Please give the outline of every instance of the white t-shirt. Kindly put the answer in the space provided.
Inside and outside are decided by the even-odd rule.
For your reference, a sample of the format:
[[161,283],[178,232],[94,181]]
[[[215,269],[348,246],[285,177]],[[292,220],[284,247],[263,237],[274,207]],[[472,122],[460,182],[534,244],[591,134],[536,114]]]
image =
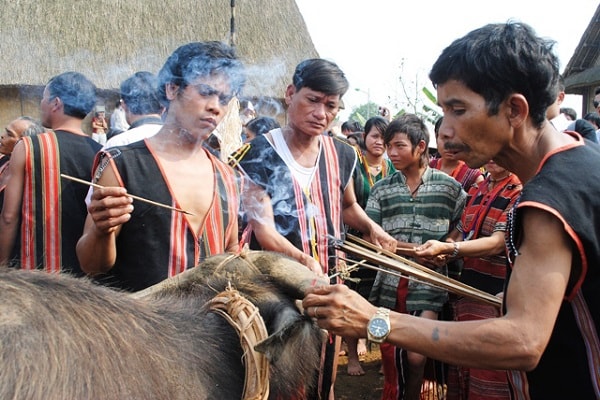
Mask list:
[[274,142],[272,144],[274,148],[287,165],[295,179],[298,181],[303,189],[308,188],[314,176],[321,155],[321,151],[314,166],[308,168],[301,165],[294,159],[283,136],[282,130],[279,128],[271,131],[270,132]]
[[130,128],[127,122],[124,110],[120,108],[116,108],[111,115],[110,120],[110,129],[116,131],[121,132],[125,131]]

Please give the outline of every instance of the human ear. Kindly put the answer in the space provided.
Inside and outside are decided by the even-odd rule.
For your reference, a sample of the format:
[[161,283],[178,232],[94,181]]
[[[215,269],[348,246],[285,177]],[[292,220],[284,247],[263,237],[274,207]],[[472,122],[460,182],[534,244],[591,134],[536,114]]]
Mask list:
[[506,103],[509,109],[509,122],[513,128],[515,128],[521,125],[525,122],[529,115],[529,107],[528,103],[526,99],[523,95],[515,93],[509,96]]
[[293,84],[289,84],[286,89],[285,98],[286,105],[288,105],[291,103],[291,99],[293,95],[295,92],[295,87]]
[[172,83],[169,83],[165,84],[165,94],[168,100],[170,101],[176,98],[177,95],[179,90],[179,86]]

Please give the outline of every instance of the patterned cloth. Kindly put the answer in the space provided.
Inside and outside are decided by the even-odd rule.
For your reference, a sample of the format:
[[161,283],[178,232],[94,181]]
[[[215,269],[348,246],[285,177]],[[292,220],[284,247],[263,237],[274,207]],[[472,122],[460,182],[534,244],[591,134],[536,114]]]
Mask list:
[[368,197],[369,197],[372,186],[380,180],[396,172],[396,170],[392,162],[388,159],[383,159],[383,167],[377,176],[372,176],[368,170],[368,163],[364,155],[358,153],[358,161],[356,171],[356,175],[358,175],[355,186],[355,192],[357,200],[361,208],[365,209]]
[[[240,205],[239,195],[240,185],[237,174],[228,166],[203,149],[212,163],[214,171],[214,189],[211,205],[199,234],[192,230],[184,214],[134,200],[134,210],[129,221],[123,224],[117,240],[117,261],[108,273],[99,279],[102,283],[130,291],[137,291],[143,289],[195,266],[209,256],[225,252],[230,245],[231,230],[235,229]],[[121,147],[115,147],[99,153],[95,164],[105,166],[110,163],[124,187],[132,194],[175,207],[180,208],[176,199],[172,196],[167,179],[164,176],[159,164],[144,140]]]
[[20,264],[22,269],[31,269],[42,268],[49,272],[69,272],[78,276],[83,276],[76,254],[76,245],[82,233],[87,213],[85,202],[88,187],[79,183],[61,179],[60,174],[65,174],[88,181],[91,179],[93,159],[102,146],[88,137],[58,130],[37,135],[22,138],[25,150],[25,174],[22,207],[22,219],[20,237],[16,241],[15,247],[20,248]]
[[[342,211],[342,202],[345,189],[350,184],[357,157],[353,147],[339,139],[321,135],[321,150],[314,176],[307,191],[303,190],[283,160],[265,136],[261,135],[243,146],[230,156],[230,164],[236,166],[256,184],[264,189],[271,198],[276,229],[297,248],[317,259],[321,264],[325,273],[336,266],[338,253],[330,238],[341,238],[344,231]],[[252,234],[249,244],[251,249],[262,249]]]
[[[314,174],[308,190],[304,190],[293,176],[288,166],[264,134],[244,145],[230,156],[230,164],[237,167],[255,183],[264,189],[270,197],[273,208],[276,230],[296,247],[319,261],[325,273],[336,267],[339,253],[330,239],[341,238],[344,230],[342,210],[344,191],[351,181],[357,158],[354,148],[336,137],[320,136],[321,149]],[[334,361],[337,357],[335,346],[335,336],[331,336],[323,348],[321,357],[322,367],[319,372],[317,393],[306,397],[328,399],[333,377]],[[261,249],[260,245],[248,228],[244,235],[252,237],[249,241],[251,249]]]
[[[503,370],[489,370],[472,368],[450,365],[448,370],[447,387],[447,400],[510,400],[510,392],[507,371]],[[464,297],[453,302],[453,307],[457,320],[463,321],[478,320],[489,318],[495,318],[499,316],[499,310],[494,306],[482,303],[481,301],[474,300]]]
[[[464,240],[472,240],[490,236],[496,232],[505,232],[507,215],[521,192],[522,186],[516,175],[510,175],[496,183],[495,187],[490,189],[490,177],[469,191],[467,205],[457,229],[462,232]],[[449,365],[447,386],[448,390],[447,396],[448,400],[481,400],[485,399],[510,400],[507,372],[503,371],[486,370]],[[464,257],[464,267],[460,280],[466,284],[495,295],[503,290],[506,273],[506,261],[505,251],[500,253],[483,257]],[[455,321],[478,320],[499,317],[499,310],[493,306],[463,297],[459,297],[451,302]]]
[[[400,241],[417,244],[421,244],[431,239],[442,240],[448,233],[450,225],[458,222],[465,204],[466,194],[458,182],[446,174],[428,167],[422,177],[422,183],[413,199],[402,172],[397,172],[375,184],[368,199],[366,211],[370,218],[381,226],[386,232]],[[440,311],[447,298],[447,292],[412,280],[409,283],[409,293],[407,299],[407,311],[424,310]],[[375,304],[392,309],[396,308],[396,291],[400,278],[388,274],[378,273],[369,300]],[[445,272],[444,268],[438,268],[438,272]]]
[[[522,186],[518,178],[512,174],[496,185],[495,189],[489,190],[489,177],[478,186],[469,191],[467,203],[462,217],[456,229],[463,233],[463,240],[471,240],[483,237],[488,237],[497,232],[505,232],[507,215],[521,192]],[[506,274],[506,257],[504,251],[503,253],[482,257],[464,257],[463,262],[463,269],[460,279],[465,283],[494,295],[503,291]]]
[[[465,191],[468,192],[471,188],[476,186],[476,181],[482,174],[481,170],[469,168],[464,161],[459,160],[458,164],[451,173],[450,175],[460,183]],[[430,161],[430,167],[436,169],[441,170],[441,166],[442,162],[441,158],[437,158]]]
[[546,157],[537,173],[523,188],[521,197],[509,218],[508,225],[509,236],[507,240],[509,262],[513,262],[518,255],[517,250],[523,228],[520,215],[524,209],[531,208],[545,210],[561,220],[564,225],[565,233],[572,240],[573,258],[570,281],[549,342],[537,367],[529,373],[514,371],[510,377],[515,399],[589,399],[600,398],[600,206],[598,171],[600,167],[600,146],[583,140],[576,132],[566,132],[578,139],[577,143],[563,147]]

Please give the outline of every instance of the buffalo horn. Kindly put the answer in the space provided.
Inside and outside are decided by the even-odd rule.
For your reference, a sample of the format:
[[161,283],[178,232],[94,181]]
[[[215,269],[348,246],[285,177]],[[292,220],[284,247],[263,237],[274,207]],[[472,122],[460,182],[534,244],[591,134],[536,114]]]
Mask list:
[[319,277],[302,264],[286,256],[279,253],[264,251],[251,251],[247,250],[237,254],[220,254],[209,257],[197,266],[140,291],[131,294],[132,297],[142,299],[167,290],[184,285],[203,282],[207,278],[214,275],[229,277],[238,276],[253,276],[259,274],[267,275],[280,285],[287,294],[296,299],[303,299],[306,288],[316,285],[326,285],[330,282],[324,277]]

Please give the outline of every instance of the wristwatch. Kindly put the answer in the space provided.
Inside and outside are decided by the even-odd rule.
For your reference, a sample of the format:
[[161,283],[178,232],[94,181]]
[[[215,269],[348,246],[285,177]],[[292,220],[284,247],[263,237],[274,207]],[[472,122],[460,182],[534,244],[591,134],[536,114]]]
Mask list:
[[380,307],[377,311],[375,315],[369,320],[367,327],[367,336],[369,341],[376,343],[382,343],[386,339],[390,332],[391,326],[389,316],[390,310],[386,308]]

